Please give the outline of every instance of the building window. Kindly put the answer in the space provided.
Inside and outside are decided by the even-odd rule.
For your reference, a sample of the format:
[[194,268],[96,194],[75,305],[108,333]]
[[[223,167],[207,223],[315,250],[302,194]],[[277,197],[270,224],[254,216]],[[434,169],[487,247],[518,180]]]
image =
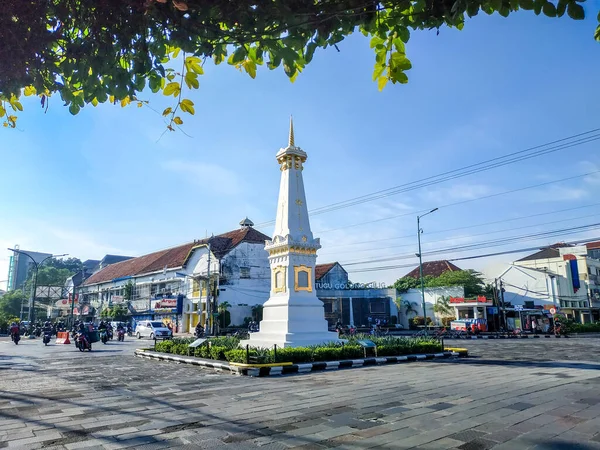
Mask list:
[[532,301],[524,301],[524,307],[527,309],[534,309],[534,302]]
[[200,284],[198,280],[197,279],[193,279],[192,284],[192,297],[194,297],[195,298],[200,296]]
[[240,267],[240,278],[242,278],[246,279],[250,278],[250,268],[248,267]]
[[379,300],[375,301],[370,302],[370,313],[385,313],[385,305],[383,301]]
[[333,303],[331,302],[324,302],[324,312],[328,314],[329,314],[333,313]]

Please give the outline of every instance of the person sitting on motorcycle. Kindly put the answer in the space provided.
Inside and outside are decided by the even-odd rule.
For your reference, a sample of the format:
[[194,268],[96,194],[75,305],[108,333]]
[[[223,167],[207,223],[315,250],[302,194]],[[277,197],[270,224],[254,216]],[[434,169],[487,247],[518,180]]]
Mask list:
[[78,324],[77,331],[78,334],[83,336],[85,340],[89,343],[90,341],[88,334],[87,328],[83,322],[81,322]]
[[12,322],[10,326],[10,334],[12,338],[15,335],[19,335],[20,333],[20,329],[16,322]]
[[48,333],[52,335],[53,329],[52,325],[50,321],[46,321],[44,324],[43,329],[44,334]]
[[104,329],[105,331],[107,328],[107,324],[102,320],[99,324],[98,329],[99,331]]
[[198,323],[195,328],[195,333],[196,337],[199,337],[203,335],[204,331],[204,329],[200,323]]

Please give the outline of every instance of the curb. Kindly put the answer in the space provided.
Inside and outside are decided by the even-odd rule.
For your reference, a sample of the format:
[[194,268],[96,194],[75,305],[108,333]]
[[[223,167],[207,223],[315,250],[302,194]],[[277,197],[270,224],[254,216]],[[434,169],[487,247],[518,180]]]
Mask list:
[[220,362],[194,357],[187,357],[162,353],[151,351],[136,349],[134,355],[142,358],[176,362],[211,368],[221,372],[229,372],[233,374],[259,377],[305,373],[380,365],[411,362],[422,360],[440,359],[460,356],[459,352],[449,351],[432,354],[424,354],[397,356],[379,357],[375,357],[360,359],[285,365],[266,367],[243,367],[231,365],[225,362]]

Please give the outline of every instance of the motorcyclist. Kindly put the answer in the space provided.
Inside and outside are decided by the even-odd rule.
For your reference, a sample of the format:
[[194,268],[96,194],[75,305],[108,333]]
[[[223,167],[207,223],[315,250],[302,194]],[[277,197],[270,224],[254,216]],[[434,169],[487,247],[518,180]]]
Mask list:
[[12,322],[10,326],[10,332],[11,338],[16,335],[20,335],[20,329],[16,322]]
[[204,333],[204,329],[200,323],[198,323],[195,328],[195,336],[197,337],[201,337]]
[[47,320],[44,324],[43,329],[44,334],[48,333],[51,334],[52,334],[53,330],[53,327],[51,322]]
[[77,333],[80,335],[82,335],[89,345],[90,340],[88,334],[87,329],[84,323],[83,322],[79,322],[79,323],[77,326]]

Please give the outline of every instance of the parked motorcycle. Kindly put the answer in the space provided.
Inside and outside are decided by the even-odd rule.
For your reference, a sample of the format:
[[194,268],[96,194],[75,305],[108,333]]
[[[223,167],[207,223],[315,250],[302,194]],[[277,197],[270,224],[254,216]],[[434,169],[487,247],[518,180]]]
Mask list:
[[75,341],[76,347],[83,353],[86,349],[91,352],[92,348],[91,344],[88,340],[83,333],[79,333],[76,338]]
[[124,342],[125,332],[123,329],[119,329],[118,331],[117,329],[117,333],[118,341]]
[[51,339],[51,335],[52,335],[51,331],[45,331],[43,337],[43,342],[45,346],[47,346]]
[[107,344],[109,338],[108,337],[108,333],[106,329],[102,329],[101,331],[100,329],[100,340],[101,340],[103,344]]

